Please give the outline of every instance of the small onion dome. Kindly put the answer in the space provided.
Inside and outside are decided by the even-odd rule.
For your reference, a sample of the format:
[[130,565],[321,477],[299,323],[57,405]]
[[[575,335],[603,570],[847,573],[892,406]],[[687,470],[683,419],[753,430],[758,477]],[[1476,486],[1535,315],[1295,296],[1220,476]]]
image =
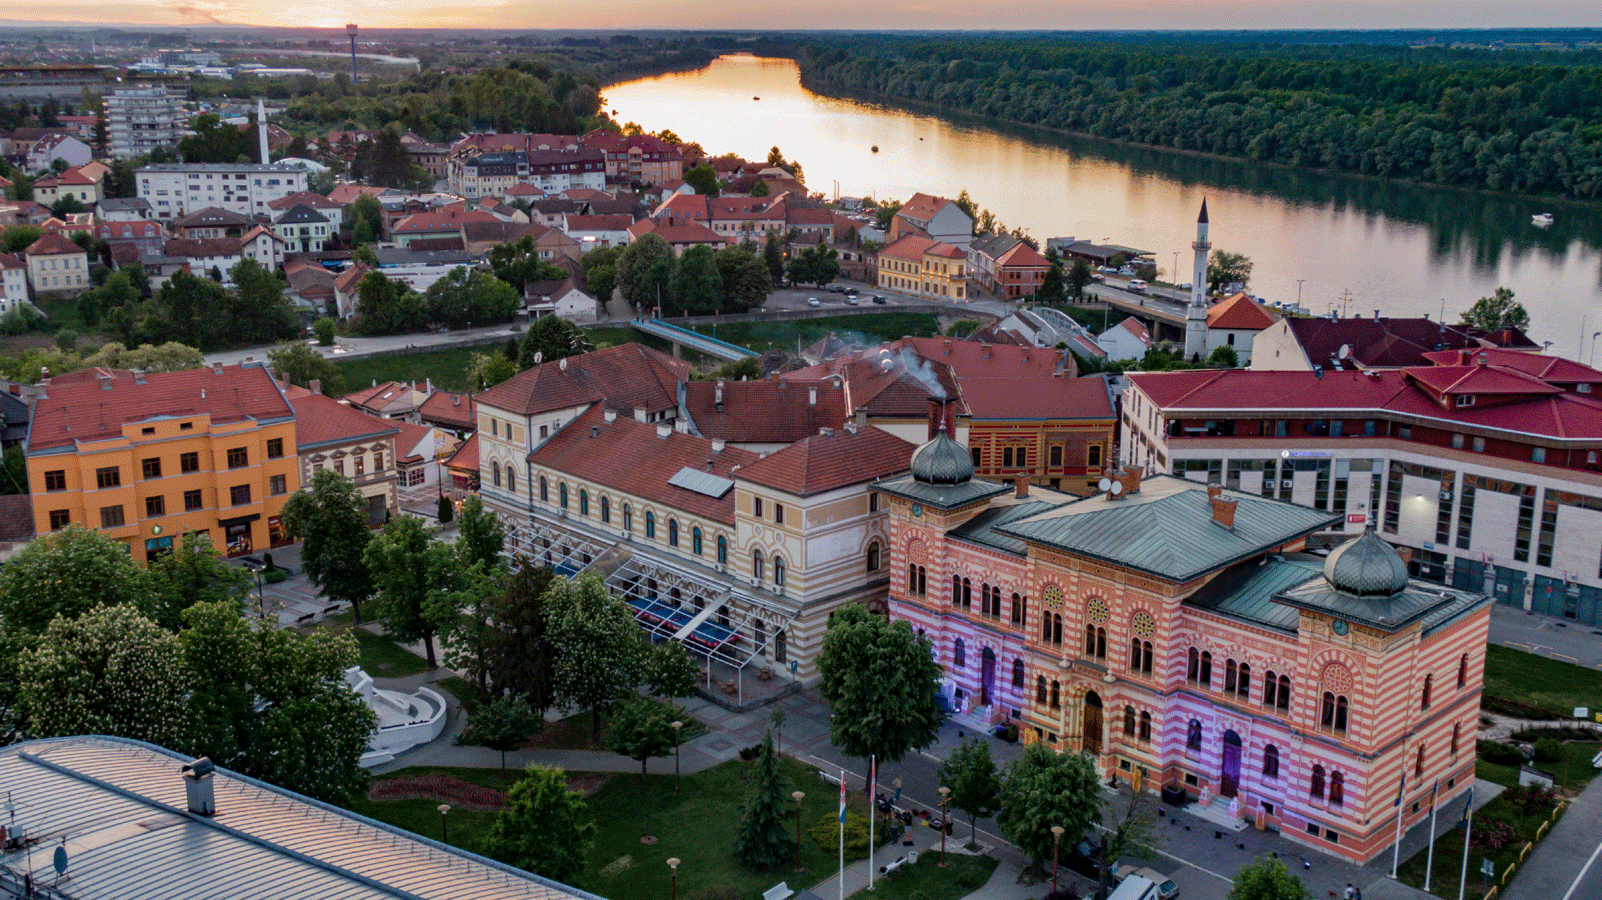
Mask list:
[[970,481],[975,474],[970,453],[942,431],[914,452],[910,465],[913,477],[919,482],[933,484],[961,484]]
[[1357,539],[1338,548],[1328,556],[1323,569],[1324,576],[1333,588],[1351,595],[1371,597],[1390,597],[1406,589],[1409,583],[1407,567],[1397,552],[1370,529]]

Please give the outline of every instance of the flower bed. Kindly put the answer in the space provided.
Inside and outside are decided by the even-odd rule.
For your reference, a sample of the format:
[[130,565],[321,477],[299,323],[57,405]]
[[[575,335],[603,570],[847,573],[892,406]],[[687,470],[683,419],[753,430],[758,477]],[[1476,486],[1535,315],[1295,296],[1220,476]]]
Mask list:
[[412,799],[436,800],[463,808],[482,811],[499,811],[506,807],[506,796],[504,791],[476,785],[457,777],[446,775],[423,775],[419,776],[406,776],[376,781],[368,792],[369,799],[374,801]]

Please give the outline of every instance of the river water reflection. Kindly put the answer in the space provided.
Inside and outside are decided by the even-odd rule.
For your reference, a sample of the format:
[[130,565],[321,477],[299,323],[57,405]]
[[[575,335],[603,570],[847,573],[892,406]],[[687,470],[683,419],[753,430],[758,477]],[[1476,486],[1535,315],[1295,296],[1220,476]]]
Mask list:
[[[1500,284],[1512,288],[1531,312],[1533,337],[1554,342],[1551,351],[1587,361],[1592,350],[1591,333],[1602,329],[1602,209],[1316,174],[1121,146],[1011,126],[951,121],[863,102],[825,97],[803,89],[792,61],[725,55],[705,69],[622,83],[604,90],[608,110],[651,131],[669,129],[717,154],[728,152],[763,160],[772,145],[802,164],[812,191],[902,199],[919,190],[953,197],[963,189],[1009,227],[1021,227],[1037,238],[1066,235],[1151,249],[1165,275],[1177,263],[1188,274],[1196,213],[1204,196],[1208,199],[1214,248],[1244,253],[1255,262],[1252,291],[1271,300],[1300,301],[1314,313],[1344,307],[1352,313],[1437,317],[1444,308],[1449,319]],[[1531,215],[1552,211],[1556,223],[1544,230],[1531,225]]]

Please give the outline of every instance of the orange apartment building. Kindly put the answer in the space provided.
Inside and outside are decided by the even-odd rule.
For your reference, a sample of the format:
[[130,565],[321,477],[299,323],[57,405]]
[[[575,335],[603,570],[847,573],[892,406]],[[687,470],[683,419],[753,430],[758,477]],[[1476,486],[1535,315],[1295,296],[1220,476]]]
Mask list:
[[1337,523],[1340,515],[1168,476],[1142,478],[1139,468],[1108,475],[1106,490],[1088,498],[975,477],[968,452],[941,433],[914,453],[909,476],[874,483],[890,513],[890,614],[930,639],[946,675],[944,689],[959,722],[982,730],[1014,722],[1025,742],[1092,754],[1101,777],[1126,781],[1228,828],[1252,823],[1324,852],[1366,862],[1387,850],[1400,814],[1407,829],[1428,819],[1432,791],[1443,805],[1470,787],[1491,599],[1410,579],[1404,559],[1371,531],[1325,555],[1306,552],[1305,539]]
[[270,534],[269,521],[276,521],[284,501],[300,487],[294,412],[265,366],[246,364],[156,374],[97,372],[96,377],[40,386],[28,441],[27,460],[37,533],[46,533],[74,524],[95,529],[126,545],[135,558],[147,561],[168,550],[187,532],[203,532],[226,555],[239,556],[266,549],[282,536]]

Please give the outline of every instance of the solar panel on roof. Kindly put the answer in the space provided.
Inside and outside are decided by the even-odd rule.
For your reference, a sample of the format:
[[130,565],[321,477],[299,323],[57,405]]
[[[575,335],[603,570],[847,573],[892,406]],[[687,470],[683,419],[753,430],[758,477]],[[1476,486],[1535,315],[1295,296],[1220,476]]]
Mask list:
[[718,476],[689,467],[683,467],[668,480],[670,485],[692,491],[716,499],[722,498],[735,484],[731,479]]

